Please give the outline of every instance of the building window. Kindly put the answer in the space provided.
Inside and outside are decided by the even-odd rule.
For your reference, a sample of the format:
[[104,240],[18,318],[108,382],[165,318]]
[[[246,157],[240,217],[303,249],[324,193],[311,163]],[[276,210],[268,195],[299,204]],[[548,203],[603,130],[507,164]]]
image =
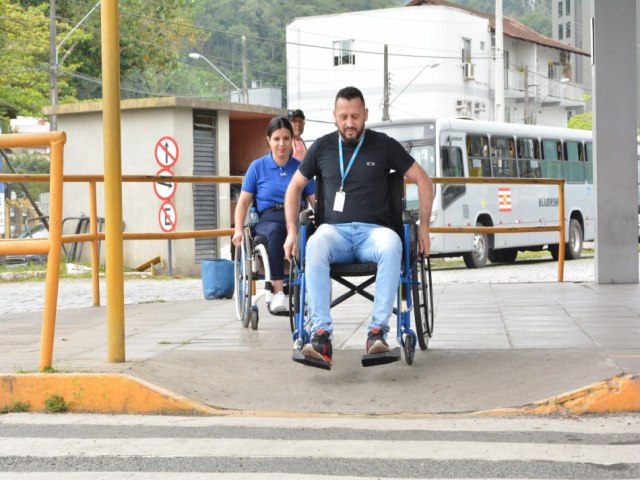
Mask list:
[[462,41],[463,44],[462,49],[462,62],[465,63],[471,63],[471,39],[467,38],[463,38]]
[[566,22],[565,29],[565,36],[566,38],[570,38],[571,36],[571,22]]
[[563,26],[564,25],[560,24],[558,26],[558,39],[561,40],[563,39]]
[[353,40],[343,40],[339,41],[334,41],[333,44],[334,62],[334,66],[345,65],[351,64],[351,65],[355,64],[355,55],[353,52]]
[[566,0],[565,5],[565,13],[566,15],[570,15],[571,11],[571,0]]
[[558,3],[558,16],[561,17],[563,16],[563,2],[561,1],[559,2]]

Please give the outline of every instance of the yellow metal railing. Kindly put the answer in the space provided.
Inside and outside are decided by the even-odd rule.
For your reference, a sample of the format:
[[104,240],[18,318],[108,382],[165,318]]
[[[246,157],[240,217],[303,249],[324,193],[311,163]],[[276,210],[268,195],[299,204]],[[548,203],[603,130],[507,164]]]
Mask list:
[[[39,364],[40,371],[51,366],[52,362],[58,291],[60,262],[60,255],[62,244],[62,211],[63,189],[63,156],[66,137],[65,132],[51,132],[34,134],[14,134],[0,135],[0,148],[17,148],[47,146],[51,149],[49,182],[50,188],[49,237],[45,239],[11,240],[0,240],[0,255],[8,255],[29,253],[34,254],[48,254],[46,282],[41,338],[41,344]],[[7,175],[1,175],[0,182],[4,180]]]
[[[104,181],[104,175],[62,175],[62,153],[60,152],[58,161],[54,156],[57,152],[51,142],[51,174],[0,174],[0,182],[14,183],[25,182],[50,182],[51,198],[49,238],[43,239],[0,240],[0,255],[37,254],[48,254],[47,273],[41,347],[39,368],[42,370],[52,365],[53,345],[59,276],[60,251],[63,243],[91,242],[91,270],[93,305],[100,306],[98,242],[105,239],[105,232],[97,232],[97,209],[96,184]],[[89,215],[90,233],[62,235],[62,186],[64,182],[86,182],[89,186]],[[173,232],[123,232],[123,240],[181,239],[232,236],[234,229],[209,229],[205,230]],[[219,177],[215,176],[172,176],[171,181],[177,183],[202,183],[215,184],[226,183],[231,184],[242,183],[242,176]],[[25,134],[0,136],[0,148],[36,146],[45,146],[47,137],[26,138]],[[163,176],[135,175],[122,175],[122,183],[141,182],[162,182],[168,179]],[[64,133],[58,133],[51,138],[61,138],[64,144]]]
[[555,231],[559,232],[558,262],[558,282],[563,282],[564,265],[565,255],[565,222],[564,199],[564,189],[565,181],[561,179],[515,178],[499,179],[495,178],[473,177],[469,178],[465,177],[441,177],[432,179],[433,183],[448,184],[491,184],[508,185],[513,184],[536,185],[556,185],[558,188],[558,220],[558,225],[523,226],[491,227],[480,227],[476,226],[458,227],[446,226],[448,227],[430,227],[430,233],[483,233],[487,234],[506,233],[551,232]]

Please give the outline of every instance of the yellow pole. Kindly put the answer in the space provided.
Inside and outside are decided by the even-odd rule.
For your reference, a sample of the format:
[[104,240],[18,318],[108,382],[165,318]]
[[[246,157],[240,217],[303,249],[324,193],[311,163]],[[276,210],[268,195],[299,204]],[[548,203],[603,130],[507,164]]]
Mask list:
[[106,244],[107,334],[108,362],[125,362],[124,329],[124,305],[122,207],[121,137],[120,124],[120,78],[118,15],[118,0],[104,0],[101,6],[101,21],[103,108],[104,159],[105,181],[105,236]]
[[52,367],[52,362],[57,306],[59,280],[60,258],[62,243],[63,164],[63,149],[66,138],[63,132],[60,139],[51,141],[50,185],[49,247],[43,313],[39,367],[40,371]]
[[97,225],[97,206],[96,181],[90,181],[89,184],[90,206],[90,233],[92,237],[91,244],[91,258],[92,282],[93,306],[100,306],[99,283],[99,261],[98,248]]
[[559,197],[559,220],[560,240],[558,248],[558,282],[563,282],[565,254],[565,216],[564,180],[558,185]]

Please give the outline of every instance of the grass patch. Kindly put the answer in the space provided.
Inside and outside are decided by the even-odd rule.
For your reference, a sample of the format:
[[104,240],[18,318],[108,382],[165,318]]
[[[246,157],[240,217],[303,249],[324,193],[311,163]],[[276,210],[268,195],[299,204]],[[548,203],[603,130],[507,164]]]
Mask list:
[[6,405],[0,409],[0,414],[16,413],[27,412],[30,410],[30,405],[28,402],[16,401],[10,405]]
[[62,413],[67,411],[68,407],[64,399],[61,395],[53,394],[47,397],[44,402],[45,407],[49,413]]
[[169,345],[172,343],[168,341],[161,341],[157,343],[160,345]]
[[151,300],[146,300],[138,302],[138,304],[149,304],[162,303],[166,303],[166,300],[162,299],[153,299]]

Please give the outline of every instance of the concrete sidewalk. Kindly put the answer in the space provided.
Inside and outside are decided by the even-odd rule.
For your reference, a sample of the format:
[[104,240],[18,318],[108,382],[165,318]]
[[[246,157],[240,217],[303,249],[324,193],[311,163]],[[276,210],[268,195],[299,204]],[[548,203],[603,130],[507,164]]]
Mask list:
[[[107,363],[106,307],[65,309],[58,311],[53,368],[63,372],[122,372],[209,406],[225,409],[278,412],[356,413],[371,414],[472,412],[503,407],[518,407],[560,395],[615,376],[640,373],[640,285],[551,283],[447,284],[435,287],[436,315],[435,332],[427,351],[417,351],[412,367],[403,362],[366,369],[360,365],[371,306],[366,300],[354,297],[334,310],[334,370],[324,371],[302,366],[290,361],[292,344],[288,318],[269,316],[261,303],[259,330],[244,329],[236,319],[233,300],[196,300],[126,305],[126,363]],[[41,312],[0,314],[0,373],[37,371],[40,343]]]

